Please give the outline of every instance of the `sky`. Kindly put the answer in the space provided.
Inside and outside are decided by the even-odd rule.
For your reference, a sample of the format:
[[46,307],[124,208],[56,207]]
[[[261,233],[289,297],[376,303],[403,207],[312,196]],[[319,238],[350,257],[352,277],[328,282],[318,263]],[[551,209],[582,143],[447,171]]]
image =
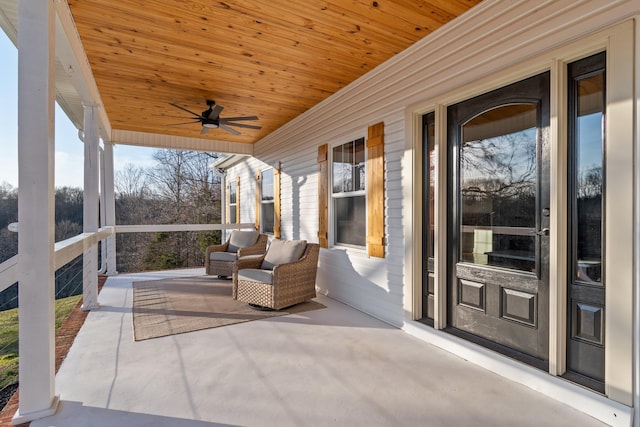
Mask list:
[[[17,109],[18,105],[17,94],[17,50],[4,32],[0,30],[0,130],[0,184],[7,183],[14,187],[18,187],[18,174]],[[64,113],[56,104],[55,119],[55,187],[69,186],[83,188],[83,145],[78,137],[77,130]],[[116,173],[130,163],[140,166],[147,167],[154,163],[152,156],[155,149],[150,148],[116,145],[114,149],[114,161]]]

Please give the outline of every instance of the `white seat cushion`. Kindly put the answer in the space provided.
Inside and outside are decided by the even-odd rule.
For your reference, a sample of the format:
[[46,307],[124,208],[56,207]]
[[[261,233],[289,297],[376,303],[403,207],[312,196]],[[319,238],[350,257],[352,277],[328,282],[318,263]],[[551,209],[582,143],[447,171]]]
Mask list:
[[259,232],[255,230],[248,231],[244,231],[234,230],[231,234],[229,241],[229,245],[227,251],[235,253],[241,248],[248,247],[254,245],[257,241],[259,236]]
[[290,263],[299,260],[306,248],[307,240],[284,240],[274,239],[271,243],[264,258],[261,269],[272,270],[276,265]]
[[243,269],[238,271],[238,281],[248,281],[272,284],[273,280],[273,271],[269,270],[255,269]]
[[237,257],[237,253],[225,252],[212,252],[210,255],[210,260],[217,261],[232,261],[230,262],[236,261]]

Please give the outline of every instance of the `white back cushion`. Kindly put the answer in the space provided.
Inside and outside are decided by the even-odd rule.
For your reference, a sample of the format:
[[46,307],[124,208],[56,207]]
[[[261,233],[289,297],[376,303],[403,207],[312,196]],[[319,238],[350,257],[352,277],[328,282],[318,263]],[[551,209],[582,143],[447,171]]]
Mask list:
[[272,270],[277,265],[293,262],[299,260],[306,248],[307,240],[284,240],[274,239],[270,244],[261,267],[263,269]]
[[231,234],[228,248],[226,252],[231,252],[236,253],[238,249],[254,245],[258,238],[259,232],[255,230],[245,231],[234,230]]

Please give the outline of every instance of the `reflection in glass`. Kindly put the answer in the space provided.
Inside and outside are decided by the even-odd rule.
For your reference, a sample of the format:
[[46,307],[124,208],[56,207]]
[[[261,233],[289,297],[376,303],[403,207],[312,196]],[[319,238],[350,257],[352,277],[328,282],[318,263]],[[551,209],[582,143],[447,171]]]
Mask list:
[[274,170],[270,169],[262,172],[261,183],[261,198],[263,201],[268,200],[274,200],[274,178],[273,171]]
[[231,204],[235,204],[236,202],[236,186],[235,182],[231,182],[229,185],[229,199]]
[[228,223],[233,224],[237,222],[237,210],[236,212],[237,205],[236,200],[237,202],[237,198],[236,183],[231,181],[229,184],[229,214]]
[[603,182],[603,130],[604,92],[604,76],[602,72],[595,75],[575,81],[577,98],[576,103],[577,110],[575,139],[576,164],[574,182],[576,222],[574,232],[574,242],[577,259],[575,263],[576,273],[576,278],[582,281],[597,283],[601,283],[602,240]]
[[332,159],[333,188],[332,195],[334,209],[335,243],[362,246],[366,246],[366,200],[364,194],[366,178],[365,173],[365,148],[364,137],[333,148]]
[[333,193],[357,191],[365,190],[365,162],[364,137],[355,141],[350,142],[333,148]]
[[273,203],[269,204],[262,204],[261,212],[262,232],[270,234],[274,232],[274,207]]
[[274,221],[274,176],[273,169],[269,169],[261,172],[261,222],[262,232],[267,233],[273,233]]
[[336,215],[336,241],[340,243],[354,245],[363,246],[367,243],[365,242],[366,230],[366,205],[364,196],[357,196],[355,197],[347,197],[334,199]]
[[428,237],[426,251],[426,255],[429,257],[434,257],[435,250],[434,252],[435,210],[435,186],[436,172],[435,167],[436,163],[435,152],[435,113],[430,113],[427,117],[425,128],[426,139],[427,141],[426,147],[427,153],[427,173],[428,193],[426,210],[428,217]]
[[537,105],[521,103],[502,106],[484,112],[465,123],[462,128],[462,147],[460,151],[461,231],[460,259],[466,262],[529,271],[535,271],[535,247],[537,168],[537,140],[538,112]]

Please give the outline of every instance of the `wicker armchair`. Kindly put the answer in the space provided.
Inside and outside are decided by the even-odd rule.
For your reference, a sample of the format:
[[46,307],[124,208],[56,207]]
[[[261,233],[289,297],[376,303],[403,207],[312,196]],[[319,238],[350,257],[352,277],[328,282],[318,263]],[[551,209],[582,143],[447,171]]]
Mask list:
[[282,260],[284,257],[273,256],[274,246],[278,246],[280,241],[274,240],[264,256],[239,259],[235,265],[233,276],[233,299],[246,302],[251,305],[278,310],[309,300],[317,296],[315,286],[319,252],[319,245],[302,241],[287,241],[284,245],[291,242],[303,242],[302,256],[299,252],[293,254],[294,261],[273,265],[270,260]]
[[234,265],[239,257],[253,255],[264,255],[269,236],[253,231],[242,231],[234,230],[226,243],[207,247],[205,261],[205,269],[207,275],[217,275],[222,278],[232,276]]

